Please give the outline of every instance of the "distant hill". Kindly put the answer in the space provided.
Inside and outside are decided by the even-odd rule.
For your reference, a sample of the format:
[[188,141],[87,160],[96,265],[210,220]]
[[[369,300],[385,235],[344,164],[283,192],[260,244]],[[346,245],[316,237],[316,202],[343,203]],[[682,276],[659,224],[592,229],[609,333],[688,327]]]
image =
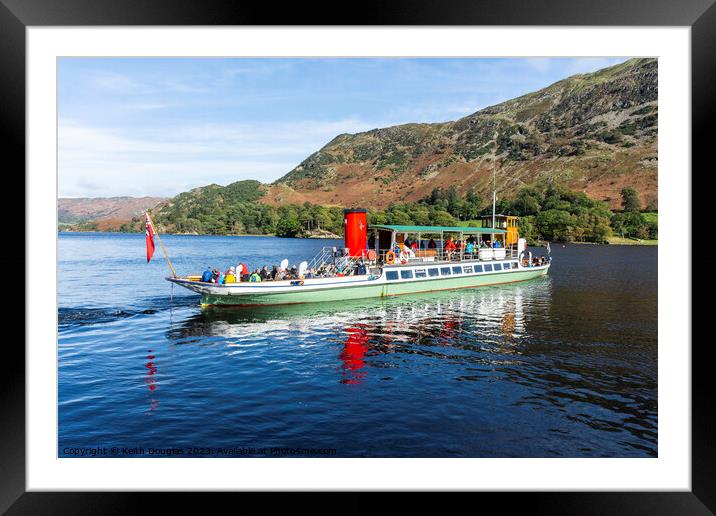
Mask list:
[[96,223],[96,229],[105,230],[114,230],[123,224],[130,222],[133,218],[139,216],[147,209],[153,208],[167,199],[160,197],[111,197],[109,198],[59,198],[58,203],[58,222],[69,230],[75,225],[91,222]]
[[655,200],[657,188],[657,147],[658,107],[657,61],[653,59],[634,59],[593,73],[575,75],[536,92],[487,108],[455,121],[430,124],[407,124],[354,134],[341,134],[303,161],[269,188],[263,202],[278,204],[311,202],[319,204],[384,208],[394,202],[413,201],[426,197],[434,188],[456,186],[463,195],[473,186],[479,194],[489,196],[492,189],[493,158],[496,166],[498,195],[510,197],[520,187],[545,178],[609,203],[614,208],[619,207],[619,192],[625,186],[637,187],[645,204]]
[[[547,185],[586,193],[590,198],[607,202],[612,209],[620,209],[622,188],[635,187],[642,205],[657,210],[658,73],[656,59],[634,59],[596,72],[571,76],[543,89],[476,112],[459,120],[432,124],[409,124],[338,136],[271,185],[250,179],[224,186],[213,184],[187,191],[171,199],[150,198],[60,199],[60,220],[83,222],[82,229],[142,230],[141,211],[154,206],[154,219],[161,231],[183,233],[235,234],[258,233],[297,234],[297,226],[304,235],[327,230],[339,232],[343,220],[339,207],[363,207],[375,210],[428,198],[438,188],[460,198],[481,198],[490,203],[494,167],[499,200],[512,201],[525,186]],[[448,213],[433,215],[442,221]]]

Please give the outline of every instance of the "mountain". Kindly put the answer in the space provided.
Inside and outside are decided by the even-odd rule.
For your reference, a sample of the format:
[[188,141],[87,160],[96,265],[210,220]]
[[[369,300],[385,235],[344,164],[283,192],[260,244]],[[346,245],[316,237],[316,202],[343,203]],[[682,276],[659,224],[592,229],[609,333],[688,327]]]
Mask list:
[[[359,207],[381,209],[427,198],[439,201],[440,193],[471,200],[471,206],[487,206],[492,193],[493,171],[499,200],[511,202],[526,185],[539,187],[527,195],[530,204],[563,211],[563,203],[580,205],[592,203],[564,191],[585,192],[592,200],[606,201],[613,210],[621,207],[621,191],[626,186],[636,189],[642,207],[657,208],[658,69],[656,59],[632,59],[618,65],[587,74],[574,75],[538,91],[481,110],[458,120],[440,123],[412,123],[353,134],[341,134],[271,185],[250,179],[223,186],[213,184],[194,189],[167,200],[157,198],[63,199],[60,203],[60,220],[86,220],[96,217],[107,229],[142,230],[141,212],[155,203],[154,219],[161,231],[180,233],[236,234],[310,234],[322,230],[340,231],[343,218],[339,207]],[[455,208],[432,203],[426,220],[452,221],[475,218]],[[123,221],[111,228],[108,221],[115,217],[119,206],[125,208]],[[409,215],[392,212],[385,220],[402,220]]]
[[434,188],[455,186],[462,195],[472,189],[486,198],[491,196],[494,166],[498,196],[511,197],[522,186],[542,180],[548,180],[608,202],[614,209],[619,207],[621,189],[626,186],[636,187],[643,204],[656,203],[657,179],[658,76],[656,59],[632,59],[594,73],[574,75],[536,92],[481,110],[458,120],[442,123],[400,125],[354,134],[340,134],[269,187],[262,201],[274,205],[309,202],[317,204],[383,208],[395,202],[414,201],[428,196]]
[[92,228],[107,230],[112,230],[140,215],[147,209],[155,208],[159,203],[166,201],[166,198],[156,197],[112,197],[108,198],[58,198],[58,223],[65,225],[81,224],[90,222],[97,223]]

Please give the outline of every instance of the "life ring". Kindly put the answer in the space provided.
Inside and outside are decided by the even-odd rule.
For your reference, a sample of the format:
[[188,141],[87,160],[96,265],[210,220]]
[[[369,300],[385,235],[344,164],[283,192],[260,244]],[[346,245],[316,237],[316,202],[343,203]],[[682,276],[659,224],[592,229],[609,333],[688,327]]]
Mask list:
[[395,253],[392,251],[388,251],[386,254],[386,263],[389,264],[393,264],[395,261]]

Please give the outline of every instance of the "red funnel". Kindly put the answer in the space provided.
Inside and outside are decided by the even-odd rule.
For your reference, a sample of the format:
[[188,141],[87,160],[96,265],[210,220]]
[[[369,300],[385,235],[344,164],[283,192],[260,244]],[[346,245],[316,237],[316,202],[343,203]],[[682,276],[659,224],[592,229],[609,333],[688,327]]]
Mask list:
[[367,245],[367,217],[365,209],[355,208],[357,209],[344,209],[344,222],[345,248],[347,248],[350,256],[361,256],[366,253]]

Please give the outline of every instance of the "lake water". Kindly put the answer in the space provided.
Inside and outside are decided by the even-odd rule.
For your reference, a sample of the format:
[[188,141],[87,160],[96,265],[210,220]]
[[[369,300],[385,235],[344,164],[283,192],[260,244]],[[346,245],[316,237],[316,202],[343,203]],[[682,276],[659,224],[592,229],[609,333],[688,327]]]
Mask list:
[[[244,309],[200,309],[198,296],[163,280],[169,271],[158,245],[154,259],[146,265],[144,234],[59,234],[59,339],[58,346],[59,456],[73,456],[84,447],[117,447],[117,456],[177,454],[183,456],[501,457],[652,457],[657,455],[657,247],[553,245],[553,265],[547,277],[523,283],[391,299]],[[253,268],[288,258],[292,264],[313,256],[325,245],[341,245],[340,241],[239,237],[179,236],[162,236],[179,274],[202,272],[208,265],[223,269],[242,260]]]

